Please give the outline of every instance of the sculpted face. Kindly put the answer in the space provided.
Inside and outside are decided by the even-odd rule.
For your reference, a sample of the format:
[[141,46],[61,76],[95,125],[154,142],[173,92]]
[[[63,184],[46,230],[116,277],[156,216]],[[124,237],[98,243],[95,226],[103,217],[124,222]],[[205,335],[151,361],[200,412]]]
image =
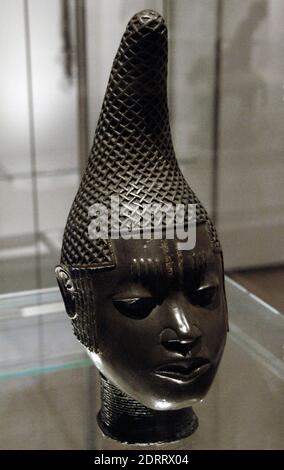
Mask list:
[[[116,266],[113,270],[99,271],[94,270],[89,277],[88,286],[81,285],[81,296],[92,296],[92,310],[89,315],[94,325],[95,352],[91,353],[100,372],[125,393],[150,408],[158,410],[176,409],[183,408],[203,399],[209,388],[215,375],[224,348],[227,328],[227,312],[224,288],[222,257],[221,253],[213,250],[205,224],[197,226],[197,240],[195,249],[191,251],[179,251],[176,240],[114,240],[112,244],[116,260]],[[67,310],[76,323],[76,287],[68,270],[58,267],[57,275]]]

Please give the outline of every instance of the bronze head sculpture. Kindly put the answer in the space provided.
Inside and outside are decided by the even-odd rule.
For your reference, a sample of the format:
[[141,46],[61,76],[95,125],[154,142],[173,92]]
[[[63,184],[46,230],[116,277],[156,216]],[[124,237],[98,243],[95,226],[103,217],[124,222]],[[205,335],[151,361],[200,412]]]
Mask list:
[[[170,131],[167,102],[167,30],[163,17],[151,10],[145,10],[135,15],[128,23],[113,64],[88,164],[69,214],[64,233],[60,265],[55,270],[67,313],[71,319],[76,337],[89,349],[102,378],[102,408],[97,419],[104,433],[116,439],[129,442],[151,442],[175,440],[191,434],[197,426],[197,418],[190,406],[205,396],[215,375],[225,345],[227,326],[227,311],[224,284],[222,253],[215,229],[204,208],[181,174],[174,152]],[[136,208],[132,214],[140,214],[145,204],[196,204],[196,243],[192,250],[181,250],[177,237],[159,239],[135,237],[90,238],[91,208],[96,203],[104,204],[110,214],[112,195],[119,196],[119,206],[130,206]],[[126,218],[122,216],[120,223],[124,223]]]

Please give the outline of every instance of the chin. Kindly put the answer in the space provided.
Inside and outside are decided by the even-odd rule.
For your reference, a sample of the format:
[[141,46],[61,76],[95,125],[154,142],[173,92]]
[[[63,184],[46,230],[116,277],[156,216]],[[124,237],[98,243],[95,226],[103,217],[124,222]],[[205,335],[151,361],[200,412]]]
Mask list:
[[[111,382],[120,390],[131,398],[135,400],[148,408],[158,411],[177,410],[190,407],[202,401],[206,395],[216,372],[216,368],[211,365],[210,369],[202,375],[188,380],[181,380],[171,377],[162,377],[152,373],[146,373],[146,376],[136,376],[137,382],[141,385],[137,388],[133,388],[131,383],[136,374],[133,370],[132,380],[122,380],[122,377],[117,375],[113,367],[106,363],[98,353],[89,353],[98,370]],[[166,395],[164,392],[166,389]]]
[[212,382],[211,377],[203,381],[197,381],[191,386],[173,382],[169,383],[166,386],[164,379],[159,379],[160,383],[159,386],[149,385],[141,388],[137,394],[137,390],[125,390],[121,389],[125,393],[148,408],[158,411],[177,410],[190,407],[202,402],[205,397]]
[[167,399],[162,398],[158,399],[154,402],[142,403],[146,406],[156,411],[164,411],[177,410],[187,408],[192,406],[195,405],[201,401],[203,400],[198,398],[190,398],[182,400],[168,399]]

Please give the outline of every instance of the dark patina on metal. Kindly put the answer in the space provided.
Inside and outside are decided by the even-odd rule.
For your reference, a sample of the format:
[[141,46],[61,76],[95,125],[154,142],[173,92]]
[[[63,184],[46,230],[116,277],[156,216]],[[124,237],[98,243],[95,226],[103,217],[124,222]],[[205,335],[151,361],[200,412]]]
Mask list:
[[[191,406],[205,396],[214,378],[225,344],[227,328],[227,309],[225,296],[222,252],[215,229],[206,211],[182,175],[175,156],[171,136],[167,103],[167,30],[163,17],[151,10],[146,10],[135,15],[128,24],[113,64],[88,164],[69,214],[64,233],[60,265],[56,269],[57,278],[68,315],[71,319],[76,337],[88,348],[102,376],[102,408],[98,417],[99,425],[105,434],[120,441],[134,443],[173,441],[189,435],[196,429],[198,422]],[[181,250],[178,239],[90,239],[88,229],[90,222],[89,208],[95,203],[103,203],[110,211],[112,195],[119,195],[120,204],[132,205],[142,210],[144,204],[196,204],[196,244],[193,250]]]

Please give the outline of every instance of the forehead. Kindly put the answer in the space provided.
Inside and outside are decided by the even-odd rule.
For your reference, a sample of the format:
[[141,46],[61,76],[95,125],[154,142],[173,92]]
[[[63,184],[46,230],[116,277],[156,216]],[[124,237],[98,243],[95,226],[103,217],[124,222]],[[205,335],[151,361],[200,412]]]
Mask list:
[[145,240],[141,239],[135,240],[131,239],[127,240],[122,239],[112,240],[112,247],[115,257],[115,261],[116,267],[111,270],[94,270],[90,274],[95,290],[106,292],[113,289],[116,285],[123,284],[135,281],[158,286],[167,286],[182,282],[185,280],[193,281],[209,275],[218,274],[220,261],[220,257],[214,253],[205,224],[197,226],[196,235],[196,244],[194,250],[180,250],[179,245],[177,240]]
[[194,249],[190,250],[181,250],[178,240],[155,240],[151,239],[145,240],[140,239],[138,240],[125,240],[121,239],[112,241],[112,244],[116,260],[116,264],[118,268],[125,266],[135,268],[142,264],[146,265],[156,263],[166,263],[168,269],[170,269],[170,265],[179,263],[182,261],[200,262],[203,258],[209,260],[209,258],[213,257],[213,252],[208,233],[205,224],[197,226],[196,235],[196,243]]

